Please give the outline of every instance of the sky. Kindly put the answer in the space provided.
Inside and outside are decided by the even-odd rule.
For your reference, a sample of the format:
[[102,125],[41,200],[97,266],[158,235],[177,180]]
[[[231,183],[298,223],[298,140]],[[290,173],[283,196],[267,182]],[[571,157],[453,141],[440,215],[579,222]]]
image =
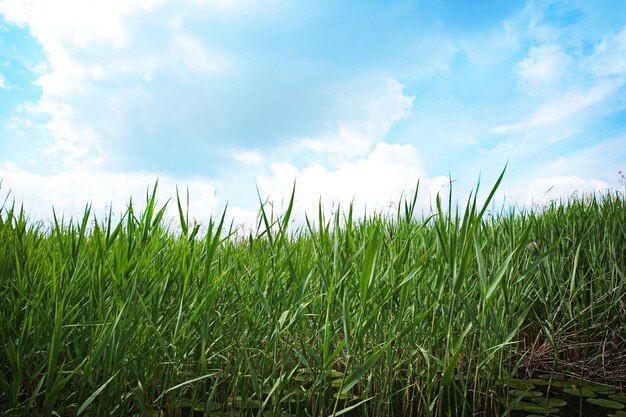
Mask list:
[[427,211],[437,193],[446,193],[450,180],[456,196],[467,195],[481,180],[481,189],[488,190],[506,165],[506,173],[497,198],[516,206],[540,206],[550,201],[593,192],[625,191],[620,171],[626,171],[626,1],[419,0],[411,1],[187,0],[0,0],[0,197],[20,202],[34,219],[48,218],[53,211],[76,216],[90,201],[95,213],[124,210],[131,196],[140,203],[157,180],[160,203],[188,191],[190,216],[200,222],[228,207],[228,215],[238,223],[254,224],[261,199],[280,211],[296,183],[296,216],[314,213],[320,201],[328,211],[353,204],[357,213],[391,210],[401,197],[412,194],[419,179],[419,205]]

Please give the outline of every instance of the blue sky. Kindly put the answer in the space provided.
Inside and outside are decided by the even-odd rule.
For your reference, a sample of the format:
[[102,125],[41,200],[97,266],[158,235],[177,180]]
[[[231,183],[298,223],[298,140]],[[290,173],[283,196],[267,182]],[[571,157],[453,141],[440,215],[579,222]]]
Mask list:
[[280,201],[296,179],[298,210],[312,210],[321,195],[326,205],[353,201],[358,209],[383,209],[421,181],[420,203],[425,207],[452,177],[460,194],[469,192],[480,176],[488,185],[509,161],[500,196],[518,205],[539,204],[576,193],[621,189],[618,172],[626,169],[626,3],[611,1],[370,1],[126,0],[103,2],[79,0],[3,0],[0,4],[0,175],[3,195],[9,191],[35,216],[49,216],[52,204],[58,211],[77,212],[90,200],[98,211],[111,205],[122,211],[130,194],[140,199],[158,177],[162,202],[174,194],[176,185],[190,188],[192,216],[202,219],[229,204],[230,213],[240,222],[253,222],[258,206],[257,187],[263,197]]

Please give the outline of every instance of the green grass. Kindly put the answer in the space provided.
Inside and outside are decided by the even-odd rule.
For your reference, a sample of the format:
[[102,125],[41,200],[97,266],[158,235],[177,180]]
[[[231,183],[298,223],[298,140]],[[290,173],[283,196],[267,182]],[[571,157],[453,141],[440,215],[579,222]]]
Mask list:
[[261,206],[258,232],[242,237],[220,217],[210,223],[205,234],[189,224],[184,202],[177,198],[180,221],[178,233],[166,226],[153,190],[140,214],[130,207],[120,222],[93,217],[87,207],[82,219],[55,219],[51,227],[29,219],[22,209],[5,202],[0,211],[0,415],[22,416],[121,415],[155,416],[296,415],[439,416],[450,415],[494,415],[503,411],[498,400],[503,382],[514,376],[547,371],[597,381],[626,382],[626,294],[626,209],[623,197],[609,194],[551,204],[545,208],[484,216],[490,200],[480,207],[473,196],[460,208],[452,205],[452,194],[437,202],[435,214],[427,218],[415,217],[416,198],[402,200],[394,217],[376,215],[354,222],[351,207],[328,218],[322,210],[297,231],[289,228],[292,205],[279,217]]

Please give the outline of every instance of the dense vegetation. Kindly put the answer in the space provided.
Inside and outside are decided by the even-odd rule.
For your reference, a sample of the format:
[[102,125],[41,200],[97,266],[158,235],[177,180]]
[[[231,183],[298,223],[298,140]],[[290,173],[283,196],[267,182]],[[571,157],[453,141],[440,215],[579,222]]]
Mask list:
[[492,216],[472,198],[460,209],[452,205],[452,197],[438,201],[434,215],[418,219],[413,198],[402,201],[395,216],[374,215],[354,222],[350,208],[326,218],[322,210],[300,230],[290,228],[291,205],[280,217],[261,207],[257,232],[243,237],[218,218],[202,232],[190,223],[179,198],[180,226],[177,232],[166,224],[152,192],[141,214],[130,206],[120,222],[92,217],[88,208],[82,219],[67,221],[55,218],[51,226],[28,219],[24,211],[6,201],[0,212],[0,415],[124,415],[157,416],[293,415],[444,416],[450,411],[490,415],[506,411],[498,400],[509,378],[546,371],[615,384],[626,383],[626,209],[622,196],[609,194],[556,202],[540,209],[509,211]]

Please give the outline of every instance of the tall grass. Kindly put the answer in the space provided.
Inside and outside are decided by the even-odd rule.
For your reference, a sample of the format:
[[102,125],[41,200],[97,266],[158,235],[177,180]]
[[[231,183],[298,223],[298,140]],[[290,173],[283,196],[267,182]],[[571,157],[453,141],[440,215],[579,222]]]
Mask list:
[[175,234],[163,221],[165,208],[157,206],[155,189],[146,196],[146,208],[138,213],[130,206],[120,222],[112,223],[112,213],[100,220],[87,207],[81,219],[55,218],[51,227],[28,219],[22,208],[5,203],[0,212],[0,415],[85,415],[192,416],[259,415],[349,415],[390,416],[493,415],[506,412],[497,400],[503,383],[514,375],[551,371],[589,379],[626,382],[626,225],[625,200],[609,194],[552,204],[540,210],[512,211],[488,218],[484,215],[501,177],[482,206],[473,194],[462,208],[439,198],[432,217],[416,218],[416,195],[402,201],[394,218],[376,215],[354,222],[351,206],[328,217],[322,209],[299,230],[289,229],[294,196],[284,214],[278,215],[261,205],[258,232],[239,238],[222,216],[211,221],[204,235],[189,224],[184,202],[177,198],[181,232]]

